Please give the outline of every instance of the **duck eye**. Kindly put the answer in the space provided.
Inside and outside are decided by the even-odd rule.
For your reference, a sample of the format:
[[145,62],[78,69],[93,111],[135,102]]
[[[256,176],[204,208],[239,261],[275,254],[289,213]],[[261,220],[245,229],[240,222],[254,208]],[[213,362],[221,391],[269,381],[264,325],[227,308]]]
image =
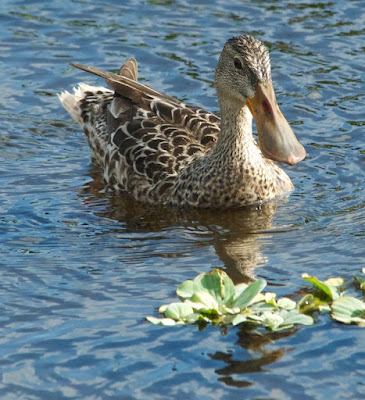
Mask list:
[[236,69],[243,69],[242,63],[241,63],[240,59],[236,58],[234,60],[234,65]]

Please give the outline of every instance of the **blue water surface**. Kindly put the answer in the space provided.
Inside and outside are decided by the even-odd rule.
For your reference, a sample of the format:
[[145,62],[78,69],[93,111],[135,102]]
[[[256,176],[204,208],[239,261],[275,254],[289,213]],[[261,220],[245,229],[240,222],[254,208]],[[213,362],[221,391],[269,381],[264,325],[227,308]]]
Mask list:
[[[195,326],[169,327],[154,326],[144,320],[147,315],[158,316],[157,307],[176,300],[175,290],[180,282],[217,267],[226,270],[236,283],[259,277],[268,280],[268,288],[281,296],[298,293],[305,285],[300,275],[305,272],[323,279],[341,275],[351,287],[352,275],[360,275],[364,262],[364,241],[365,9],[363,0],[314,1],[182,0],[62,0],[49,1],[2,0],[0,12],[0,274],[0,399],[200,399],[365,399],[365,353],[364,330],[355,326],[345,326],[331,321],[328,315],[317,316],[315,325],[276,333],[249,334],[238,327],[222,330],[211,326],[200,332]],[[183,211],[146,207],[127,197],[103,193],[99,170],[91,163],[89,149],[80,128],[59,104],[56,94],[81,82],[102,85],[103,80],[71,68],[68,62],[80,62],[116,72],[130,55],[139,60],[139,80],[161,91],[213,111],[219,111],[212,81],[220,49],[230,36],[249,33],[264,41],[271,53],[274,86],[280,107],[309,154],[306,160],[294,167],[285,168],[297,188],[287,203],[230,211]]]

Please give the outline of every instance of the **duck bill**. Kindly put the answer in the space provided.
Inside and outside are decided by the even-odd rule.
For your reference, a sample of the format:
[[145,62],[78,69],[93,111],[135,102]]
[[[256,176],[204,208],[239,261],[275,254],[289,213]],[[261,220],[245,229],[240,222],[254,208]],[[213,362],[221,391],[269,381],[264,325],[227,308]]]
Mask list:
[[286,163],[290,165],[294,165],[304,159],[306,155],[306,151],[296,138],[289,124],[279,109],[276,99],[274,90],[271,81],[266,85],[258,84],[257,90],[253,98],[247,100],[247,104],[255,120],[259,138],[259,145],[262,152],[266,157],[276,161]]

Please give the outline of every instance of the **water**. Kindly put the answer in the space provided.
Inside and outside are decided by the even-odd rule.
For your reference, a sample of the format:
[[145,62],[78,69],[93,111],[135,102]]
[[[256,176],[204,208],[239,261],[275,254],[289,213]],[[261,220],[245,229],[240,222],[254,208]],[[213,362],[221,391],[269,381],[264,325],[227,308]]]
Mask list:
[[[263,277],[279,295],[296,293],[304,286],[300,276],[304,271],[323,279],[340,275],[349,283],[364,265],[364,148],[363,143],[365,98],[364,45],[365,2],[340,0],[332,2],[296,1],[147,1],[57,0],[53,2],[17,0],[3,0],[0,12],[0,116],[0,225],[1,279],[0,283],[1,331],[0,358],[0,398],[5,399],[269,399],[364,399],[365,350],[363,329],[333,323],[326,315],[318,317],[314,326],[265,335],[248,335],[236,327],[224,332],[210,326],[200,333],[196,327],[163,328],[144,322],[145,315],[157,315],[156,307],[175,300],[174,289],[184,280],[220,266],[237,282]],[[218,108],[212,81],[217,57],[227,37],[248,32],[265,41],[271,52],[274,83],[280,107],[309,153],[306,160],[293,168],[286,168],[297,189],[285,204],[225,212],[178,211],[145,207],[126,198],[102,194],[99,171],[90,163],[89,150],[82,133],[59,104],[55,94],[80,82],[102,84],[99,78],[70,69],[67,62],[76,61],[116,71],[127,57],[135,56],[140,63],[140,79],[155,88],[214,111]]]

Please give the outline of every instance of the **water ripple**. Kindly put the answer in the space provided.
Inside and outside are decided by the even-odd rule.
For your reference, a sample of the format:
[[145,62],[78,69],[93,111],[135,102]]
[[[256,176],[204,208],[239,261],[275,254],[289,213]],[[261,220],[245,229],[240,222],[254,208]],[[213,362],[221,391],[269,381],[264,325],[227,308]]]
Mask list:
[[[304,285],[300,277],[303,271],[324,278],[341,274],[350,283],[353,274],[359,274],[364,262],[364,154],[363,137],[365,99],[364,76],[363,12],[360,1],[319,2],[205,1],[121,1],[68,0],[61,2],[4,0],[0,14],[0,89],[1,123],[0,138],[0,242],[2,278],[0,284],[1,329],[0,356],[1,371],[0,392],[1,399],[146,399],[221,399],[244,398],[293,399],[364,398],[364,346],[360,329],[338,325],[321,315],[314,326],[276,333],[258,334],[235,328],[220,331],[210,326],[200,333],[196,327],[163,328],[146,323],[145,316],[155,314],[157,306],[176,300],[174,289],[184,280],[215,267],[223,267],[237,283],[262,276],[279,295],[298,293]],[[225,212],[171,210],[145,207],[124,196],[116,197],[101,192],[100,171],[90,163],[89,150],[81,132],[60,105],[55,94],[74,85],[80,80],[100,84],[100,79],[73,70],[67,63],[77,61],[116,71],[128,56],[139,59],[141,80],[155,88],[213,111],[218,109],[213,83],[214,67],[225,39],[243,32],[258,36],[270,48],[274,84],[280,106],[309,153],[305,162],[287,170],[297,188],[290,198],[279,203]]]

